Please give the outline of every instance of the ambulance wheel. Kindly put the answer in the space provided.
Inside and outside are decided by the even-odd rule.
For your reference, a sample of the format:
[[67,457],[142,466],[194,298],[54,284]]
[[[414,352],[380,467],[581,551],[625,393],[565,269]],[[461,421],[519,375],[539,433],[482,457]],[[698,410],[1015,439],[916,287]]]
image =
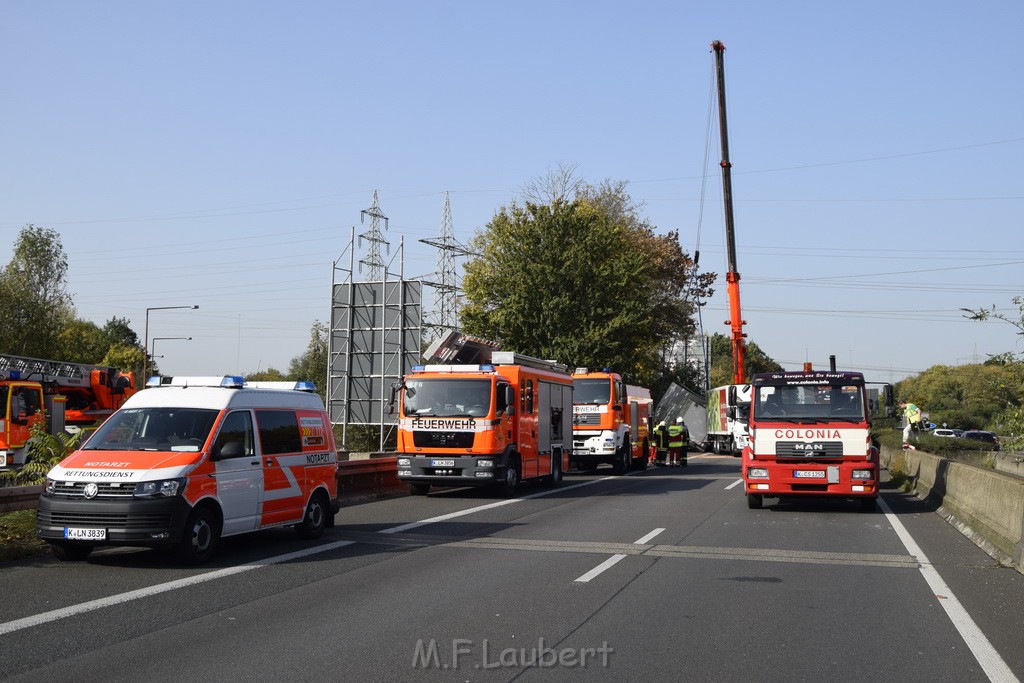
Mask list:
[[860,506],[860,510],[863,512],[871,512],[875,511],[876,507],[876,499],[873,497],[864,497],[859,500]]
[[210,559],[216,551],[220,538],[220,518],[215,508],[210,505],[201,505],[192,510],[186,523],[183,537],[174,549],[174,555],[176,560],[182,563],[195,565],[204,563]]
[[509,458],[504,474],[504,478],[500,485],[503,494],[509,497],[514,496],[520,484],[521,476],[521,465],[518,456],[512,454]]
[[760,494],[747,494],[747,500],[748,508],[753,509],[761,509],[763,506],[763,496]]
[[315,539],[321,537],[326,527],[329,514],[329,509],[325,494],[319,490],[311,499],[307,506],[303,520],[296,528],[298,536],[303,539]]
[[428,494],[430,488],[430,484],[418,483],[409,483],[408,486],[411,495],[419,496],[423,496]]
[[81,543],[54,543],[50,545],[54,556],[63,561],[80,561],[86,559],[95,547],[91,544]]

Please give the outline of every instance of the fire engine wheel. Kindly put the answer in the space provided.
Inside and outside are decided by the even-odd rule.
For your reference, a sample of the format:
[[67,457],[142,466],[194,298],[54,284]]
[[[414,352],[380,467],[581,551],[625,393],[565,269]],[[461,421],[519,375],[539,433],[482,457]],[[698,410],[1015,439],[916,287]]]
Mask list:
[[430,484],[418,483],[408,483],[409,490],[411,495],[419,496],[423,496],[428,494],[430,488]]
[[521,465],[518,456],[513,455],[509,458],[507,467],[505,469],[505,476],[500,485],[503,493],[507,496],[511,497],[515,494],[519,486],[521,478]]
[[563,478],[561,457],[559,453],[552,453],[552,472],[545,480],[545,484],[552,487],[559,485]]
[[865,497],[860,499],[860,510],[863,512],[871,512],[875,511],[876,507],[876,499],[873,497]]
[[326,527],[329,514],[328,503],[325,494],[321,491],[317,491],[309,502],[302,522],[295,527],[299,537],[305,539],[315,539],[321,537]]
[[642,443],[642,450],[641,452],[643,455],[636,464],[636,468],[639,470],[646,470],[648,466],[650,449],[648,441],[644,440]]
[[624,443],[623,445],[617,453],[615,461],[613,464],[613,474],[618,475],[623,475],[630,469],[631,461],[631,451],[629,443]]
[[51,549],[55,557],[63,561],[80,561],[86,559],[95,547],[91,544],[79,543],[52,543]]
[[200,505],[191,512],[186,523],[184,536],[174,549],[175,559],[184,564],[202,564],[210,559],[216,551],[220,538],[220,518],[215,508],[209,505]]
[[748,508],[753,509],[761,509],[763,506],[763,496],[760,494],[747,494],[747,500]]

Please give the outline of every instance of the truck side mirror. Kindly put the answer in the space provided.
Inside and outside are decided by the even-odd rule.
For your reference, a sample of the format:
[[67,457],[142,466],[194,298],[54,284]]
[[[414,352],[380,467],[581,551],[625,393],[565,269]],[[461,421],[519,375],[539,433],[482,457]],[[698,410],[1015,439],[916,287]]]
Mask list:
[[516,402],[514,389],[512,385],[505,385],[505,395],[506,411],[508,415],[514,415]]

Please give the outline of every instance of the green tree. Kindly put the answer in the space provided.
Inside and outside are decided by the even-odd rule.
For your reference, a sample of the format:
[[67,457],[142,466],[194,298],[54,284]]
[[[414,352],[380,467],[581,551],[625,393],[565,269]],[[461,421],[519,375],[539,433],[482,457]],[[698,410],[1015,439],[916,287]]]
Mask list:
[[[1017,387],[1022,389],[1015,402],[1010,402],[993,417],[993,427],[1009,437],[1006,447],[1010,449],[1024,449],[1024,410],[1021,405],[1024,400],[1024,389],[1018,380]],[[1012,303],[1019,308],[1016,317],[998,312],[994,305],[989,309],[963,309],[967,318],[980,321],[999,320],[1016,327],[1018,336],[1024,337],[1024,297],[1018,296],[1012,299]],[[1017,370],[1024,366],[1024,359],[1019,353],[1008,351],[991,358],[986,364],[993,364],[1011,367],[1016,366]]]
[[958,366],[936,365],[917,375],[898,382],[895,387],[898,398],[911,401],[920,406],[933,422],[963,429],[1003,429],[1012,427],[999,424],[1001,415],[1019,406],[1024,398],[1024,363],[1001,364],[987,363]]
[[60,349],[60,333],[73,318],[74,312],[70,295],[66,291],[68,261],[57,231],[29,224],[22,229],[15,243],[11,260],[0,274],[0,314],[5,322],[0,328],[0,350],[9,353],[41,358],[56,358]]
[[90,364],[96,364],[105,354],[110,345],[107,337],[101,328],[92,322],[77,318],[70,319],[60,332],[58,339],[59,344],[52,358],[63,361]]
[[467,262],[463,282],[466,300],[461,312],[462,329],[471,334],[501,341],[507,349],[576,366],[612,367],[639,383],[651,383],[661,370],[660,351],[669,343],[693,331],[693,302],[688,296],[692,287],[709,283],[709,278],[695,278],[692,259],[682,252],[675,233],[656,236],[626,192],[624,184],[607,182],[597,187],[562,180],[562,186],[576,191],[571,199],[554,190],[550,204],[526,203],[501,207],[487,226],[472,239],[470,249],[475,255]]
[[310,333],[310,340],[304,353],[292,359],[289,364],[288,377],[297,381],[301,380],[312,381],[317,385],[318,389],[322,389],[327,377],[328,329],[326,323],[319,321],[313,321]]
[[[107,348],[106,352],[97,364],[116,368],[124,373],[131,372],[135,373],[136,383],[138,387],[144,386],[145,382],[148,378],[141,377],[144,361],[144,352],[141,345],[128,344],[120,342],[115,342]],[[159,368],[154,364],[149,367],[153,375],[159,374]]]
[[[733,367],[731,337],[721,333],[714,333],[710,338],[710,385],[714,387],[731,384],[733,379]],[[749,382],[753,374],[767,372],[779,372],[785,370],[782,366],[769,356],[755,343],[755,342],[747,341],[745,347],[744,362],[746,377]]]
[[247,374],[245,376],[245,381],[287,381],[288,377],[280,371],[272,367],[263,370]]

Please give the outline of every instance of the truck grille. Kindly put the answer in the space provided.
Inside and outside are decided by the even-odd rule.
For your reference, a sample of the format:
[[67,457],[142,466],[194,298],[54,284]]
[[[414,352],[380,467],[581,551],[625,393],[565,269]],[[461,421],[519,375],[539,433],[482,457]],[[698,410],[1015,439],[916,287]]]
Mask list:
[[600,425],[601,419],[601,415],[598,413],[582,413],[573,415],[573,425],[588,426]]
[[[98,488],[97,499],[126,498],[132,497],[136,487],[134,483],[121,485],[108,482],[97,483]],[[87,482],[57,482],[52,493],[53,496],[67,498],[84,498],[84,488]]]
[[475,434],[474,432],[443,432],[421,431],[413,431],[413,444],[418,447],[443,448],[472,448]]
[[130,515],[123,513],[58,512],[39,510],[38,517],[40,526],[63,527],[89,527],[113,529],[128,529],[167,528],[171,526],[172,519],[170,514],[134,514]]
[[802,460],[812,459],[835,458],[843,458],[843,443],[840,441],[818,442],[777,441],[775,454],[777,458],[782,458]]

